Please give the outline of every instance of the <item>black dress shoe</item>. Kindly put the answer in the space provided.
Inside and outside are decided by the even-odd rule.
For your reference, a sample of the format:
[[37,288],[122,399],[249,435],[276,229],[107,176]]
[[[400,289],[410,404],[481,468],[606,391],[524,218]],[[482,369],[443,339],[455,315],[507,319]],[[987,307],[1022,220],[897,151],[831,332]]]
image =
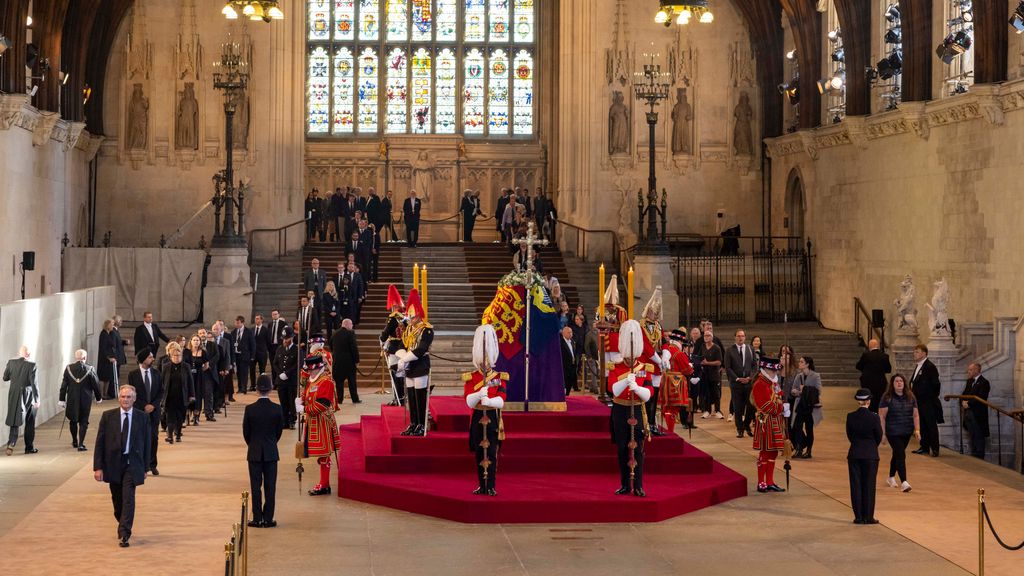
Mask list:
[[748,437],[753,437],[754,435],[751,429],[749,427],[745,429],[745,432]]
[[742,438],[744,437],[744,433],[742,431],[738,431],[736,437],[738,438]]
[[71,446],[74,448],[78,448],[78,442],[73,440],[71,443]]
[[160,474],[157,468],[155,467],[153,467],[150,471],[151,474],[155,476],[159,476]]
[[485,489],[481,487],[476,488],[472,493],[475,495],[482,495],[486,493]]
[[124,548],[125,548],[129,547],[129,543],[127,538],[120,538],[118,543],[119,547]]
[[399,434],[402,436],[408,436],[412,435],[415,430],[417,426],[414,424],[410,424],[404,431]]
[[331,494],[331,486],[325,486],[324,487],[320,487],[307,491],[310,496],[328,495]]
[[275,520],[272,520],[268,521],[264,521],[263,526],[265,528],[273,528],[277,526],[277,522]]
[[645,497],[646,495],[645,491],[642,488],[638,487],[633,490],[633,495],[639,497]]
[[787,491],[783,488],[775,484],[772,484],[767,486],[767,490],[773,492],[784,492]]
[[256,528],[263,528],[265,524],[261,521],[251,520],[247,522],[247,526],[249,527]]
[[757,488],[757,492],[762,493],[767,493],[768,491],[767,487],[764,487],[759,485]]
[[363,402],[360,400],[355,400],[354,399],[353,404],[360,404]]
[[487,495],[492,497],[497,496],[497,493],[495,489],[491,488],[487,490]]
[[630,493],[632,491],[627,487],[621,487],[615,491],[614,494],[617,495],[625,495]]
[[921,455],[926,454],[928,453],[928,449],[920,448],[917,450],[912,451],[913,454],[917,454]]
[[83,445],[81,445],[77,447],[77,449],[79,452],[83,452],[87,451],[87,447]]
[[665,436],[665,433],[661,431],[661,429],[657,427],[653,427],[651,431],[652,436]]
[[26,448],[25,453],[26,454],[34,454],[39,452],[39,450],[33,447],[31,448]]
[[173,438],[170,436],[168,436],[165,438],[165,442],[169,444],[173,444],[174,442]]
[[879,520],[872,518],[870,519],[864,520],[863,519],[862,524],[879,524]]
[[855,524],[862,524],[864,523],[863,520],[859,519],[854,519],[853,522]]
[[939,455],[939,451],[937,450],[932,452],[931,451],[931,456],[934,457],[938,457]]

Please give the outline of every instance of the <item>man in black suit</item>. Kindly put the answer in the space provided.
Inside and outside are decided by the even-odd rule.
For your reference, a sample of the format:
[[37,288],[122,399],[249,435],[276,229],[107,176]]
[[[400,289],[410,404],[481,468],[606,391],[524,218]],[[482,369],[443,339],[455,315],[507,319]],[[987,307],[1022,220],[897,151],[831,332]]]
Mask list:
[[479,198],[474,195],[472,190],[467,189],[464,193],[460,208],[462,214],[463,226],[463,242],[472,242],[472,235],[476,219],[481,214],[479,203]]
[[578,355],[573,342],[573,333],[571,327],[566,326],[561,329],[561,349],[563,376],[566,397],[572,390],[577,389],[577,377]]
[[367,227],[367,232],[365,242],[362,234],[357,230],[352,233],[350,240],[346,246],[346,256],[353,255],[356,262],[360,267],[364,271],[369,269],[370,254],[372,241]]
[[[111,335],[114,345],[115,356],[117,361],[114,370],[117,382],[120,383],[120,372],[121,368],[127,365],[127,361],[125,347],[129,342],[120,334],[120,329],[123,323],[123,318],[119,315],[114,315],[112,319],[114,323],[113,329]],[[115,398],[117,393],[117,386],[113,386],[109,393],[109,399]]]
[[284,329],[289,323],[281,317],[278,309],[271,310],[271,320],[269,326],[269,332],[268,337],[269,341],[268,348],[268,356],[270,361],[272,361],[278,348],[283,340],[281,335]]
[[277,387],[280,404],[284,414],[284,425],[293,430],[297,419],[295,404],[299,376],[298,367],[299,354],[298,347],[294,341],[294,333],[290,327],[285,327],[281,332],[282,342],[276,351],[272,363],[274,380]]
[[171,340],[160,330],[159,326],[153,323],[153,316],[151,312],[145,311],[143,317],[143,323],[136,328],[134,335],[134,345],[137,352],[147,347],[155,358],[158,354],[159,340],[167,343]]
[[351,319],[344,319],[340,328],[331,338],[330,345],[333,358],[332,370],[335,381],[336,391],[339,405],[344,401],[344,391],[343,382],[347,380],[350,395],[354,404],[361,403],[358,393],[356,380],[357,366],[359,362],[359,351]]
[[317,336],[321,335],[321,331],[319,313],[310,301],[308,297],[304,296],[300,300],[300,306],[296,316],[299,323],[300,332],[299,345],[304,351],[306,344],[311,336]]
[[[157,450],[159,443],[159,426],[162,410],[161,399],[163,395],[163,386],[160,372],[153,367],[154,357],[147,349],[137,353],[138,367],[130,372],[128,376],[128,382],[135,390],[134,408],[145,413],[150,429],[150,457],[146,465],[147,469],[155,476],[160,475],[157,466]],[[207,420],[212,420],[208,415]]]
[[[986,441],[990,434],[988,418],[988,407],[977,400],[962,400],[963,428],[967,429],[970,435],[971,455],[985,460],[986,448]],[[990,383],[981,373],[981,364],[973,362],[967,367],[967,383],[961,395],[972,395],[987,401],[990,393]]]
[[8,392],[7,416],[5,422],[9,429],[9,438],[6,449],[6,454],[10,457],[17,442],[20,427],[24,426],[25,454],[37,453],[38,449],[34,448],[35,424],[36,413],[40,405],[40,395],[36,380],[36,364],[28,359],[30,355],[27,346],[21,345],[18,357],[8,361],[2,380],[11,382]]
[[724,363],[728,377],[731,394],[731,404],[738,438],[742,438],[745,432],[752,437],[751,425],[756,411],[749,401],[753,379],[758,375],[757,361],[752,347],[745,343],[745,330],[740,329],[735,332],[735,345],[728,347],[725,351]]
[[254,325],[252,329],[255,347],[254,350],[254,360],[250,367],[250,380],[255,388],[257,376],[267,372],[267,368],[269,360],[269,351],[271,336],[269,327],[264,324],[262,314],[256,314],[254,318]]
[[115,517],[118,521],[119,547],[128,547],[135,513],[135,488],[143,484],[148,475],[147,463],[151,461],[151,424],[145,412],[134,408],[136,397],[135,389],[125,384],[118,391],[119,408],[106,411],[101,417],[94,453],[94,477],[97,482],[108,482],[111,494]]
[[859,409],[848,414],[846,422],[846,434],[851,444],[848,453],[848,464],[852,506],[855,517],[854,524],[878,524],[874,516],[877,471],[879,463],[878,445],[882,442],[883,433],[879,416],[869,410],[871,391],[861,387],[854,396],[860,405]]
[[81,451],[86,451],[85,439],[89,423],[93,397],[99,402],[102,402],[99,379],[94,368],[86,363],[87,355],[86,351],[81,349],[75,351],[75,362],[67,366],[64,371],[59,396],[58,406],[65,410],[65,414],[69,422],[69,429],[72,439],[72,446]]
[[215,411],[219,411],[225,401],[235,402],[233,397],[234,391],[231,376],[234,363],[233,352],[233,344],[229,334],[225,333],[225,325],[218,319],[211,328],[214,336],[214,342],[217,349],[217,387],[214,394]]
[[319,304],[319,301],[322,297],[326,284],[326,274],[324,270],[320,269],[320,263],[318,258],[313,258],[311,262],[311,269],[304,272],[303,282],[304,292],[314,291],[316,300],[315,304]]
[[862,387],[871,391],[872,397],[869,409],[877,414],[880,399],[887,386],[887,376],[892,370],[891,364],[888,355],[880,350],[880,342],[873,338],[868,341],[868,350],[862,354],[856,365],[856,369],[861,372],[860,381]]
[[917,399],[921,428],[920,448],[914,451],[915,454],[926,454],[930,452],[933,457],[939,456],[939,441],[938,424],[944,422],[940,397],[941,385],[937,368],[928,358],[928,349],[924,344],[918,344],[914,350],[914,358],[917,363],[911,381],[911,388]]
[[242,425],[244,438],[248,447],[247,456],[251,490],[253,518],[248,522],[248,526],[258,528],[272,528],[278,524],[274,520],[277,472],[279,457],[278,445],[284,425],[284,419],[281,407],[273,403],[268,396],[273,387],[271,375],[261,373],[256,382],[256,389],[259,394],[259,399],[245,408]]
[[510,190],[506,189],[502,189],[501,194],[498,200],[494,216],[496,228],[501,235],[503,244],[511,240],[506,237],[505,231],[502,227],[502,221],[506,207],[507,207],[510,201]]
[[408,198],[404,201],[403,208],[403,213],[406,225],[407,244],[411,247],[416,247],[418,242],[420,218],[422,203],[417,197],[415,190],[411,190]]
[[350,263],[348,266],[348,274],[350,279],[349,286],[351,301],[350,306],[351,310],[350,313],[355,325],[360,322],[362,306],[366,298],[366,287],[365,278],[363,271],[358,263]]
[[238,382],[238,391],[245,395],[249,389],[249,379],[250,367],[254,358],[256,346],[254,335],[252,330],[245,326],[245,318],[239,314],[235,321],[235,330],[233,334],[233,339],[235,362],[235,372]]

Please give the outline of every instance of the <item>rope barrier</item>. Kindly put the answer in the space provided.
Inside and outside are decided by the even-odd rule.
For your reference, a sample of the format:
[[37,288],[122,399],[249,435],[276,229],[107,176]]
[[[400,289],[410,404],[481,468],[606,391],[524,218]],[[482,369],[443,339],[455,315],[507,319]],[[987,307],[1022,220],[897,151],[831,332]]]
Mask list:
[[371,369],[369,373],[365,373],[361,371],[358,367],[356,369],[358,374],[362,377],[367,378],[374,374],[381,365],[382,361],[382,356],[378,356],[377,362],[373,368]]
[[472,361],[468,359],[453,359],[445,357],[435,353],[431,352],[430,355],[435,358],[445,361],[455,363],[468,363]]
[[986,521],[990,530],[997,541],[1003,548],[1012,551],[1017,551],[1024,548],[1024,541],[1015,546],[1010,546],[1004,542],[994,528],[985,502],[982,502],[982,509],[985,521]]

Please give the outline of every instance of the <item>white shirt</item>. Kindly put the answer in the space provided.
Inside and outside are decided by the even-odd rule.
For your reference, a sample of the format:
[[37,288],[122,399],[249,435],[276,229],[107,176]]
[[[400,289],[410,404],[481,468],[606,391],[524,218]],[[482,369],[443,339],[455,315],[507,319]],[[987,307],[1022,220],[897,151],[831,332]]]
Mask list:
[[923,364],[927,359],[927,356],[926,358],[917,363],[912,377],[910,382],[913,382],[916,378],[916,377],[920,372],[922,368]]
[[149,334],[151,338],[155,341],[152,325],[151,323],[144,323],[144,325]]
[[574,353],[572,343],[572,341],[568,339],[563,338],[563,340],[566,344],[569,350],[571,358],[574,360]]
[[125,448],[123,454],[128,454],[130,451],[130,443],[132,424],[132,410],[125,411],[125,410],[121,408],[119,418],[119,427],[123,427],[123,423],[126,415],[128,420],[128,436],[125,442]]

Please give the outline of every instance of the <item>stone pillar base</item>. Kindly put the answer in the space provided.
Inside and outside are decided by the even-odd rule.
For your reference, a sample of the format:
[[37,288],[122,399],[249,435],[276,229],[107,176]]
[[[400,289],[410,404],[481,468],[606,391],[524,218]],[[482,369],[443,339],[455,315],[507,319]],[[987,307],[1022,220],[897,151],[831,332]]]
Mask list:
[[898,331],[894,342],[890,347],[889,353],[891,356],[894,373],[898,373],[903,374],[908,381],[912,377],[916,363],[913,357],[913,350],[920,343],[918,331],[916,329],[912,331]]
[[250,321],[252,314],[252,287],[250,283],[250,268],[248,264],[248,249],[244,247],[216,247],[211,249],[211,259],[207,274],[207,284],[204,290],[203,317],[204,324],[210,324],[216,320],[222,320],[232,329],[235,317],[241,315]]
[[639,254],[635,257],[634,266],[634,299],[635,314],[638,320],[642,313],[643,307],[648,301],[656,286],[661,286],[663,298],[663,318],[662,322],[664,330],[671,330],[676,328],[680,325],[679,308],[679,297],[675,287],[675,276],[671,267],[673,256],[666,254],[657,254],[651,255]]
[[938,369],[941,386],[940,393],[940,398],[944,423],[939,425],[940,444],[953,449],[958,449],[960,434],[960,417],[957,402],[946,402],[943,398],[949,394],[959,394],[963,389],[965,378],[964,374],[957,374],[955,368],[959,353],[950,336],[946,335],[942,336],[932,335],[928,343],[929,359]]

